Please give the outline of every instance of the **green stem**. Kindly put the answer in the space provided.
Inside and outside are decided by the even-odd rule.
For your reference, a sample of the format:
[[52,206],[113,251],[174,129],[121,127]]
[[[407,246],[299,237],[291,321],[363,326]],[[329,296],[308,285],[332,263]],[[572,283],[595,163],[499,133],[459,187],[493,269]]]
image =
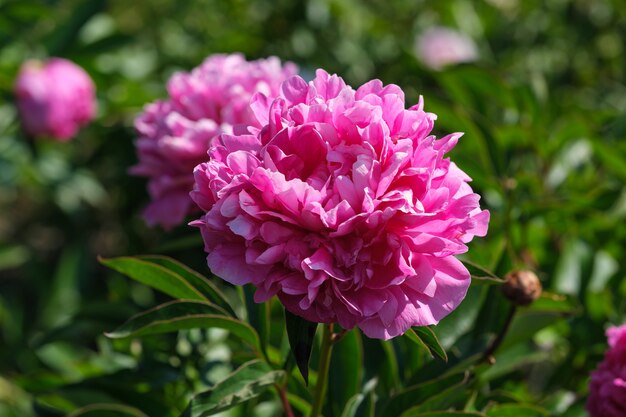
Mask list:
[[313,406],[310,417],[319,417],[324,403],[331,356],[332,347],[333,325],[332,323],[328,324],[325,324],[323,328],[324,331],[321,346],[317,380],[315,389]]
[[495,359],[493,356],[500,345],[503,341],[510,327],[514,317],[517,310],[516,306],[512,304],[506,318],[503,326],[497,336],[489,346],[487,350],[482,357],[482,361],[485,361],[491,364],[495,364]]

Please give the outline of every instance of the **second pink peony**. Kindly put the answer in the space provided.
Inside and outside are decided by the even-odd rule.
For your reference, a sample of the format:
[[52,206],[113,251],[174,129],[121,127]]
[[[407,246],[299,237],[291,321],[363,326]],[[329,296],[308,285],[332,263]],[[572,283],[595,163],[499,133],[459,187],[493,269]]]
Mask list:
[[196,165],[206,160],[210,141],[219,133],[232,132],[233,126],[241,123],[254,125],[255,119],[248,105],[253,93],[260,92],[271,97],[277,95],[281,82],[297,73],[297,67],[290,63],[283,64],[275,57],[247,62],[242,54],[217,54],[208,57],[201,65],[190,72],[180,72],[173,75],[167,86],[169,98],[149,104],[134,122],[139,138],[135,144],[139,161],[131,170],[133,174],[149,178],[148,189],[152,201],[144,211],[144,217],[149,225],[159,225],[167,229],[179,225],[194,208],[189,193],[193,186],[193,170]]

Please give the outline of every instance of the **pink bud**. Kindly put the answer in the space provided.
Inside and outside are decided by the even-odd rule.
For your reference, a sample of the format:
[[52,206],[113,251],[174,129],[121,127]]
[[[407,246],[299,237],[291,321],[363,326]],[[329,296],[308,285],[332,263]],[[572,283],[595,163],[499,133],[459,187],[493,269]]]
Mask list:
[[15,93],[20,117],[25,131],[34,136],[51,136],[60,141],[66,141],[73,137],[80,127],[88,123],[94,116],[96,110],[95,87],[89,76],[82,68],[67,60],[59,58],[52,58],[45,62],[35,61],[27,61],[22,65],[15,84]]
[[417,55],[424,65],[434,70],[439,70],[446,66],[475,61],[479,58],[477,48],[473,40],[464,34],[448,28],[440,27],[435,27],[426,31],[417,39],[416,48]]

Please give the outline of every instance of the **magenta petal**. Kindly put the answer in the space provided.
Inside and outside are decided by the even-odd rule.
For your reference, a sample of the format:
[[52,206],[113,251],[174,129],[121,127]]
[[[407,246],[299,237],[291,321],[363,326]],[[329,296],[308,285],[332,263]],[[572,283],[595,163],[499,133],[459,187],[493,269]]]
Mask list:
[[271,265],[280,261],[285,258],[284,245],[278,245],[267,248],[256,260],[256,263],[260,264]]
[[246,217],[241,214],[234,219],[227,223],[227,224],[233,233],[244,238],[244,239],[249,240],[254,239],[258,235],[258,231],[259,227],[257,223]]
[[257,266],[248,265],[245,261],[245,252],[238,243],[226,243],[217,246],[207,255],[207,262],[212,273],[229,282],[235,285],[243,285],[251,282],[254,277],[262,276],[265,271]]
[[153,225],[160,224],[169,229],[183,222],[190,207],[193,203],[189,198],[186,192],[180,193],[172,193],[152,201],[144,211],[144,216],[149,225]]
[[292,105],[304,102],[306,98],[308,90],[308,85],[301,77],[297,76],[293,76],[286,80],[282,85],[282,89],[283,97],[289,101]]

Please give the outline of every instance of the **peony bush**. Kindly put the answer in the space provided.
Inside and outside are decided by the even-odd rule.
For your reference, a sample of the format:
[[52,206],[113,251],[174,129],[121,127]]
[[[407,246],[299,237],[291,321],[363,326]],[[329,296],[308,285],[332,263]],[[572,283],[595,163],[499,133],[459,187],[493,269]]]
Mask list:
[[[626,15],[616,0],[595,3],[566,0],[536,4],[515,1],[393,2],[268,2],[137,2],[129,6],[116,2],[42,2],[23,0],[0,4],[0,98],[0,258],[0,417],[122,416],[153,417],[381,417],[611,417],[624,415],[624,326],[605,328],[626,319],[624,196],[626,153],[624,106],[625,64],[620,41]],[[95,118],[94,79],[98,87],[98,117],[71,147],[38,138],[68,141]],[[31,56],[64,56],[36,62]]]

